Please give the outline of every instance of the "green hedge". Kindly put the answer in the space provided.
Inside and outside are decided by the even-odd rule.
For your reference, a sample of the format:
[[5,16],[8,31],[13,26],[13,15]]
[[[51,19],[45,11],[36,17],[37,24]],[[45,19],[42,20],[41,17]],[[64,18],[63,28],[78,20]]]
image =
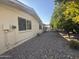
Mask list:
[[79,49],[79,41],[77,40],[71,40],[70,43],[70,47],[72,48]]

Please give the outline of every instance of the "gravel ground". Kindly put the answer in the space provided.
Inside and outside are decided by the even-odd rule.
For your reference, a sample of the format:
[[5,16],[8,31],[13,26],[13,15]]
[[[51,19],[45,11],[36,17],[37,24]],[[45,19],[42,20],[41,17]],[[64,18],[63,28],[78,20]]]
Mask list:
[[6,56],[4,57],[0,57],[0,59],[79,59],[79,50],[77,50],[69,48],[68,42],[63,38],[56,32],[47,32],[45,33],[44,33],[39,36],[33,38],[27,41],[19,46],[15,48],[10,50],[10,51],[7,52],[0,56]]

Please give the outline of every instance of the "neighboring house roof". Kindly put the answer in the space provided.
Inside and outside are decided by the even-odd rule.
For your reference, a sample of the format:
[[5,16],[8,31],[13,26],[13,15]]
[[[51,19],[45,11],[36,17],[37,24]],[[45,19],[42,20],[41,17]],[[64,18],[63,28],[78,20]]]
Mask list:
[[41,24],[42,24],[42,21],[41,20],[33,8],[27,6],[21,2],[17,0],[0,0],[0,4],[3,3],[1,4],[5,4],[19,9],[31,15],[35,18],[36,18],[37,21]]
[[44,27],[50,27],[50,24],[43,24]]

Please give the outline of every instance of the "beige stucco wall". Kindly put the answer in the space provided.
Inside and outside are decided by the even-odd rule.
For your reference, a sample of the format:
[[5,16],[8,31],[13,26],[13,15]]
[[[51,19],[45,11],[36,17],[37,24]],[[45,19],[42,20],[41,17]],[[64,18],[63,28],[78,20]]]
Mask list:
[[[0,5],[0,54],[18,45],[24,42],[25,41],[26,41],[31,38],[35,36],[37,33],[42,32],[42,30],[39,30],[39,24],[37,20],[32,16],[31,15],[20,10],[13,7],[8,6],[1,4]],[[26,19],[27,20],[31,20],[32,24],[32,29],[30,30],[22,31],[18,31],[18,17],[22,17]],[[15,25],[16,27],[15,31],[14,29],[13,31],[10,27],[12,26],[10,25]],[[10,30],[7,32],[3,31],[6,29]]]

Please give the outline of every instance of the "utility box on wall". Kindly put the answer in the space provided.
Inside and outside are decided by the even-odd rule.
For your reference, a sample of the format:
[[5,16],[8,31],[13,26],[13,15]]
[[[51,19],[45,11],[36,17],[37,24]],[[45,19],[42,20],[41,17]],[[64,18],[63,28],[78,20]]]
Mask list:
[[5,24],[4,26],[3,24],[3,29],[5,32],[9,32],[10,28],[11,27],[7,24]]

